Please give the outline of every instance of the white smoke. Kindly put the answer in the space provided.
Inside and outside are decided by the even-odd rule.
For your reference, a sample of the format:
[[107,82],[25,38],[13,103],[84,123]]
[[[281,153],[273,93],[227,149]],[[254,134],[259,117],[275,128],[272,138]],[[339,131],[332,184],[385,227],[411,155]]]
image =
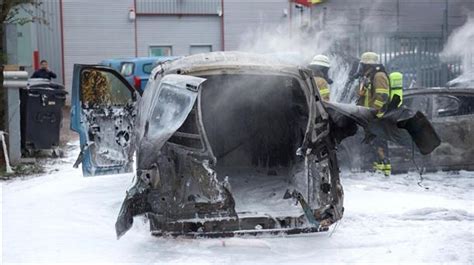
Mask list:
[[[302,27],[300,19],[295,19],[292,25],[286,22],[279,25],[272,24],[259,26],[249,29],[245,29],[237,50],[262,54],[277,54],[281,57],[286,57],[287,61],[300,65],[307,65],[316,54],[323,54],[329,57],[331,64],[329,76],[334,82],[331,86],[331,101],[344,102],[349,103],[355,100],[356,94],[353,88],[346,87],[350,72],[354,62],[357,58],[360,47],[356,43],[360,32],[396,31],[396,19],[391,9],[386,7],[386,1],[375,0],[369,5],[361,6],[351,3],[346,6],[341,6],[333,10],[328,9],[327,16],[320,13],[312,19],[312,25],[307,20]],[[361,23],[360,28],[357,23]]]
[[307,27],[303,29],[296,25],[289,26],[287,23],[279,25],[261,25],[255,29],[249,30],[241,35],[241,41],[238,50],[262,54],[263,53],[276,53],[294,55],[300,64],[308,63],[314,55],[326,53],[338,38],[340,39],[343,34],[335,34],[338,29],[334,28],[319,31],[315,30],[309,30],[311,33],[306,32]]
[[[293,25],[283,24],[278,26],[272,25],[262,25],[254,29],[247,31],[241,35],[241,43],[238,48],[238,50],[260,54],[274,54],[285,61],[289,63],[305,66],[308,65],[313,57],[318,54],[323,54],[329,57],[331,61],[331,67],[328,75],[335,81],[331,86],[331,101],[335,101],[340,99],[346,83],[349,77],[350,66],[347,61],[338,54],[333,53],[331,49],[336,43],[343,40],[347,35],[348,30],[340,26],[333,26],[329,25],[323,30],[319,30],[314,26],[309,29],[309,26],[302,28],[298,25]],[[348,25],[343,17],[331,25]]]
[[461,60],[461,75],[455,79],[450,81],[448,85],[470,86],[474,86],[474,16],[470,16],[464,25],[458,28],[450,35],[443,51],[441,55],[444,61],[451,62],[454,60]]

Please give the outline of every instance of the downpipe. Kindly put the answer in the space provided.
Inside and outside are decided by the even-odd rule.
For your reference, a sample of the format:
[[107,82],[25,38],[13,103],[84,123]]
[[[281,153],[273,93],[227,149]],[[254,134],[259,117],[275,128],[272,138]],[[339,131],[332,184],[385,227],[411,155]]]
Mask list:
[[3,150],[6,163],[6,173],[9,174],[13,174],[14,172],[11,167],[9,160],[8,152],[6,144],[4,135],[6,134],[8,134],[3,131],[0,131],[0,139],[2,143]]

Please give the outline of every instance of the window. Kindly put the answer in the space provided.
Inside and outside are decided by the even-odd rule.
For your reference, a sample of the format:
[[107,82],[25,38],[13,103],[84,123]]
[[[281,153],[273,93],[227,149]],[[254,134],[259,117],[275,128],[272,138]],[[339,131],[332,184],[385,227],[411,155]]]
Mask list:
[[168,141],[188,148],[199,149],[203,148],[199,132],[195,108],[196,108],[195,100],[196,94],[191,92],[183,87],[173,86],[165,83],[160,85],[159,94],[153,96],[154,106],[149,119],[149,129],[147,130],[147,137],[153,142],[158,143],[163,136],[171,133],[171,137]]
[[196,105],[195,105],[183,124],[174,134],[169,140],[169,142],[173,143],[187,147],[199,150],[203,148],[199,132],[196,114]]
[[474,114],[474,96],[461,96],[457,98],[459,98],[461,102],[461,106],[459,115],[470,115]]
[[420,111],[425,115],[429,117],[430,115],[429,106],[430,96],[424,95],[415,95],[408,97],[404,98],[404,105],[411,109],[415,111]]
[[144,64],[143,67],[143,72],[147,74],[151,74],[152,71],[155,65],[151,63],[146,63],[148,64]]
[[434,112],[437,117],[443,117],[454,116],[459,115],[459,109],[460,103],[458,98],[453,96],[445,95],[441,95],[443,96],[435,96],[434,101]]
[[172,46],[150,46],[149,49],[149,55],[152,56],[171,56],[172,54]]
[[81,72],[80,79],[81,100],[84,108],[93,108],[102,107],[110,105],[126,105],[132,97],[132,93],[122,80],[120,79],[111,72],[93,69],[85,69]]
[[133,75],[134,71],[135,64],[130,62],[123,62],[121,66],[120,73],[124,76],[128,76]]
[[190,55],[201,53],[213,52],[212,51],[212,45],[191,45],[190,48]]

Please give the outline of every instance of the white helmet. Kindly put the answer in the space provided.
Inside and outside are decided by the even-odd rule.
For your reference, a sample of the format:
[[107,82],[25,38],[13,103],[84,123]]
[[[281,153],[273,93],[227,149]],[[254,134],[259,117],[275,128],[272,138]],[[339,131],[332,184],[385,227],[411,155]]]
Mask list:
[[361,55],[361,59],[360,62],[364,64],[368,64],[370,65],[375,64],[379,64],[380,62],[379,56],[377,53],[371,52],[366,52]]
[[316,55],[312,60],[310,64],[310,65],[314,65],[326,67],[330,68],[330,62],[328,57],[324,55]]

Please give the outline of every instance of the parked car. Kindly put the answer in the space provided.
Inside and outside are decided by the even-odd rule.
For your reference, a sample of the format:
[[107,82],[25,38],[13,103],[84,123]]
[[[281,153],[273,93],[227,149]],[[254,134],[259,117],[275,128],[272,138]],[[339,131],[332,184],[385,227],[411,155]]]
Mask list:
[[[405,90],[403,106],[423,113],[430,121],[441,140],[441,144],[430,154],[421,155],[416,145],[399,145],[389,141],[389,150],[392,167],[392,173],[396,174],[421,169],[428,171],[449,170],[474,170],[474,89],[468,88],[421,88],[417,89]],[[361,132],[354,137],[344,141],[338,151],[342,166],[357,170],[371,170],[372,155],[374,151],[369,146],[361,144],[364,136]]]
[[[440,142],[424,114],[414,115],[410,111],[394,112],[389,119],[376,119],[375,110],[348,104],[322,102],[310,70],[293,65],[288,65],[268,56],[237,52],[215,52],[185,57],[156,67],[152,72],[146,89],[139,95],[117,71],[105,66],[75,65],[73,73],[71,127],[80,134],[81,153],[76,164],[82,163],[83,175],[94,175],[132,172],[133,158],[136,157],[136,173],[133,184],[127,192],[116,223],[116,231],[118,238],[131,228],[134,216],[147,214],[153,235],[181,235],[195,237],[204,236],[211,237],[284,233],[292,234],[325,231],[328,226],[341,219],[343,214],[343,195],[336,155],[336,143],[355,133],[358,124],[374,135],[399,142],[414,141],[423,153],[430,153]],[[242,191],[241,186],[255,188],[251,194]],[[281,199],[297,200],[301,208],[294,208],[295,204]],[[266,199],[253,199],[254,203],[248,203],[253,196]],[[394,138],[403,132],[406,138]],[[268,183],[276,188],[266,189]]]
[[[436,148],[431,154],[424,156],[415,156],[415,161],[420,167],[430,171],[441,170],[474,170],[474,89],[470,88],[426,88],[422,89],[406,90],[404,98],[404,105],[412,109],[421,111],[428,117],[438,134],[441,140],[441,145]],[[411,151],[409,148],[391,144],[390,149],[392,156],[392,167],[403,172],[414,168]]]
[[120,72],[130,84],[134,87],[139,91],[143,92],[144,87],[145,88],[152,70],[157,64],[176,59],[180,57],[174,56],[160,56],[158,57],[138,57],[126,58],[110,59],[101,61],[100,64],[108,66]]
[[132,58],[117,58],[113,59],[109,59],[103,60],[100,62],[98,63],[101,65],[107,66],[114,69],[115,70],[119,72],[121,72],[120,71],[122,64],[123,61],[131,59]]

